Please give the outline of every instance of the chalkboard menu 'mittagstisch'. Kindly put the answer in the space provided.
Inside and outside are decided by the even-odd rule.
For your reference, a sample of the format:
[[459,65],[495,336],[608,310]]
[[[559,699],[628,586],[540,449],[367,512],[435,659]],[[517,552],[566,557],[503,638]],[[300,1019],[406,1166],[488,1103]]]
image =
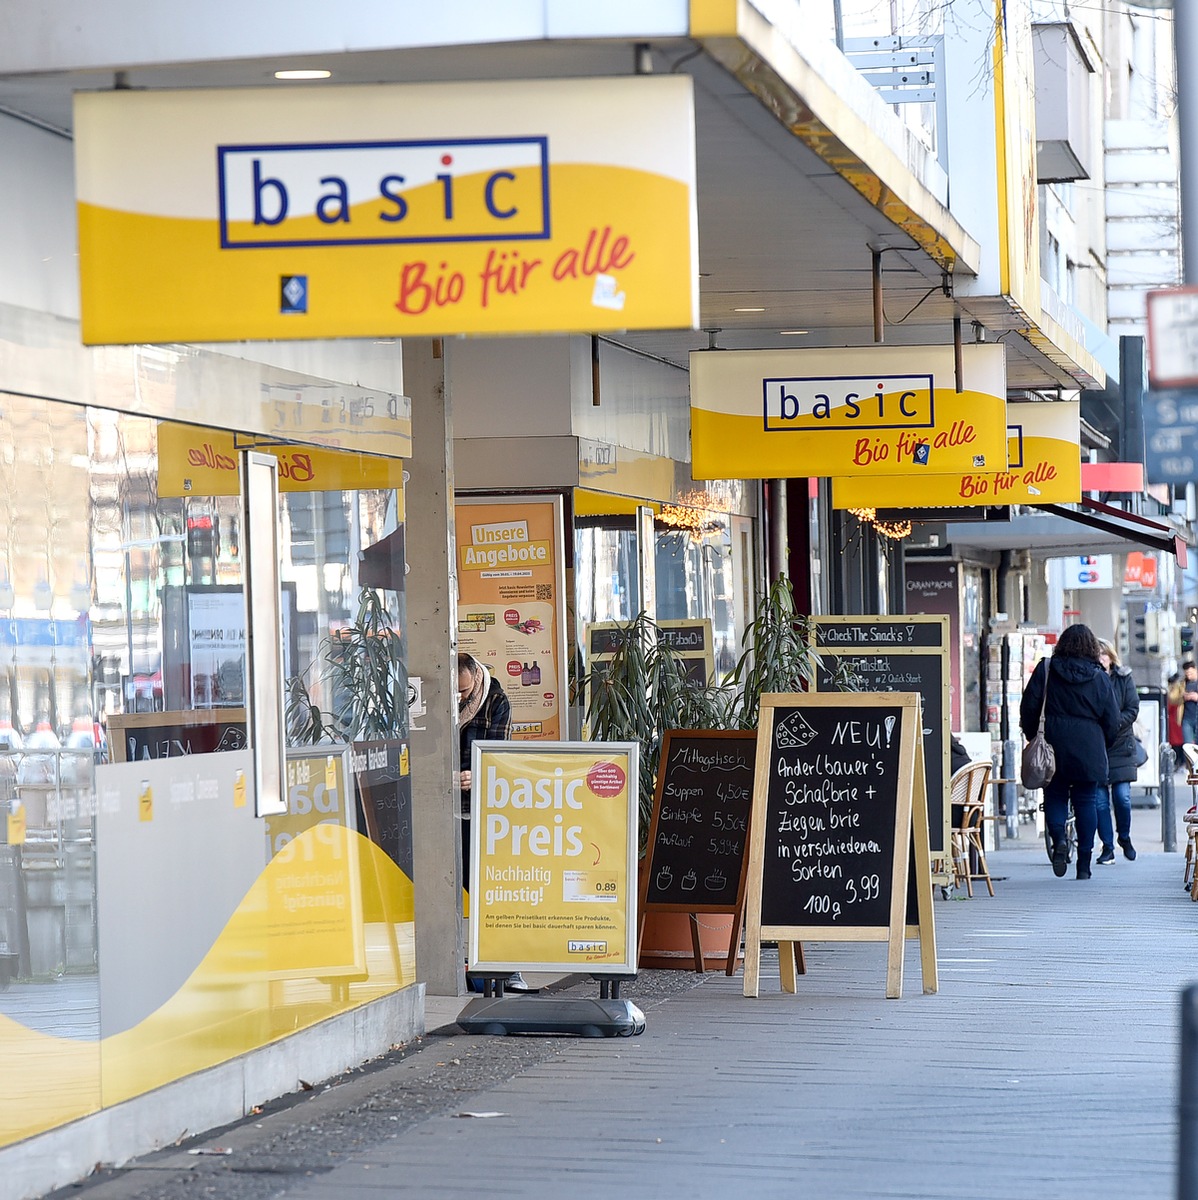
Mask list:
[[[739,941],[757,737],[754,731],[668,731],[664,736],[647,852],[642,877],[640,909],[695,913],[734,913],[729,965],[734,964]],[[701,956],[695,966],[702,968]]]

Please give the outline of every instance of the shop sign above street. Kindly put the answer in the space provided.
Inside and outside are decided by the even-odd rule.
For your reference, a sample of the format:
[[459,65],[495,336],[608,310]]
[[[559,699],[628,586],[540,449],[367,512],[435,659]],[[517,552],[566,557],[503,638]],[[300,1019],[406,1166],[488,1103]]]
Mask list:
[[852,476],[833,480],[832,498],[834,508],[899,508],[957,506],[985,507],[1023,503],[1077,502],[1081,496],[1080,407],[1077,402],[1017,402],[1007,404],[1007,451],[1005,471],[992,472],[970,471],[957,475],[923,475],[912,471],[907,477]]
[[1198,476],[1198,389],[1151,391],[1146,395],[1143,408],[1145,433],[1145,463],[1146,477],[1150,483],[1183,484],[1193,483]]
[[1146,302],[1150,384],[1154,388],[1180,388],[1198,386],[1198,286],[1185,286],[1148,292]]
[[75,130],[83,341],[88,344],[576,332],[692,327],[699,323],[693,84],[688,76],[675,76],[222,90],[88,92],[76,95]]
[[953,346],[871,347],[789,351],[702,351],[690,355],[693,475],[697,479],[869,475],[911,476],[995,471],[1006,465],[1006,394],[1005,351],[1001,345],[970,345],[963,348],[962,390],[957,392]]

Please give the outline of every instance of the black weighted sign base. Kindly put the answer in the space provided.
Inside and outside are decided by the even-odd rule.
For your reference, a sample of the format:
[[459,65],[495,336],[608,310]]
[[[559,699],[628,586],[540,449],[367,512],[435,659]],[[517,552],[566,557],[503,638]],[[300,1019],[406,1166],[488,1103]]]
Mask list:
[[645,1030],[645,1015],[629,1000],[509,994],[500,996],[473,998],[457,1018],[457,1024],[467,1033],[501,1036],[512,1034],[571,1035],[583,1037],[637,1036]]

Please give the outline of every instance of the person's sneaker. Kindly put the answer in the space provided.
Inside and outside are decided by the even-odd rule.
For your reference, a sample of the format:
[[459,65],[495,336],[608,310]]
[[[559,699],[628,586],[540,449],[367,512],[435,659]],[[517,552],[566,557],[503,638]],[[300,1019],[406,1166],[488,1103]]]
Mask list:
[[519,972],[516,972],[503,981],[503,988],[505,992],[528,993],[534,993],[538,991],[536,987],[526,981]]
[[1076,872],[1076,876],[1077,880],[1089,880],[1092,876],[1089,865],[1084,865],[1079,861]]
[[1102,850],[1096,861],[1098,865],[1109,865],[1114,863],[1115,859],[1114,847],[1108,845],[1103,845]]
[[1068,844],[1064,837],[1054,838],[1053,846],[1052,867],[1055,876],[1059,878],[1066,874],[1068,865]]
[[1129,861],[1133,861],[1137,858],[1137,853],[1129,837],[1118,837],[1118,843],[1125,857]]

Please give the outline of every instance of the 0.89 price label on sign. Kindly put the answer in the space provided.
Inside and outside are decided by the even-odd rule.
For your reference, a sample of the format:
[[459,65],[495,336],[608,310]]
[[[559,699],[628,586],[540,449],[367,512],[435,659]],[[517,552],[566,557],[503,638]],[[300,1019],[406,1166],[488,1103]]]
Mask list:
[[567,902],[594,903],[617,903],[619,899],[619,886],[617,873],[581,870],[568,870],[563,872],[563,900]]

